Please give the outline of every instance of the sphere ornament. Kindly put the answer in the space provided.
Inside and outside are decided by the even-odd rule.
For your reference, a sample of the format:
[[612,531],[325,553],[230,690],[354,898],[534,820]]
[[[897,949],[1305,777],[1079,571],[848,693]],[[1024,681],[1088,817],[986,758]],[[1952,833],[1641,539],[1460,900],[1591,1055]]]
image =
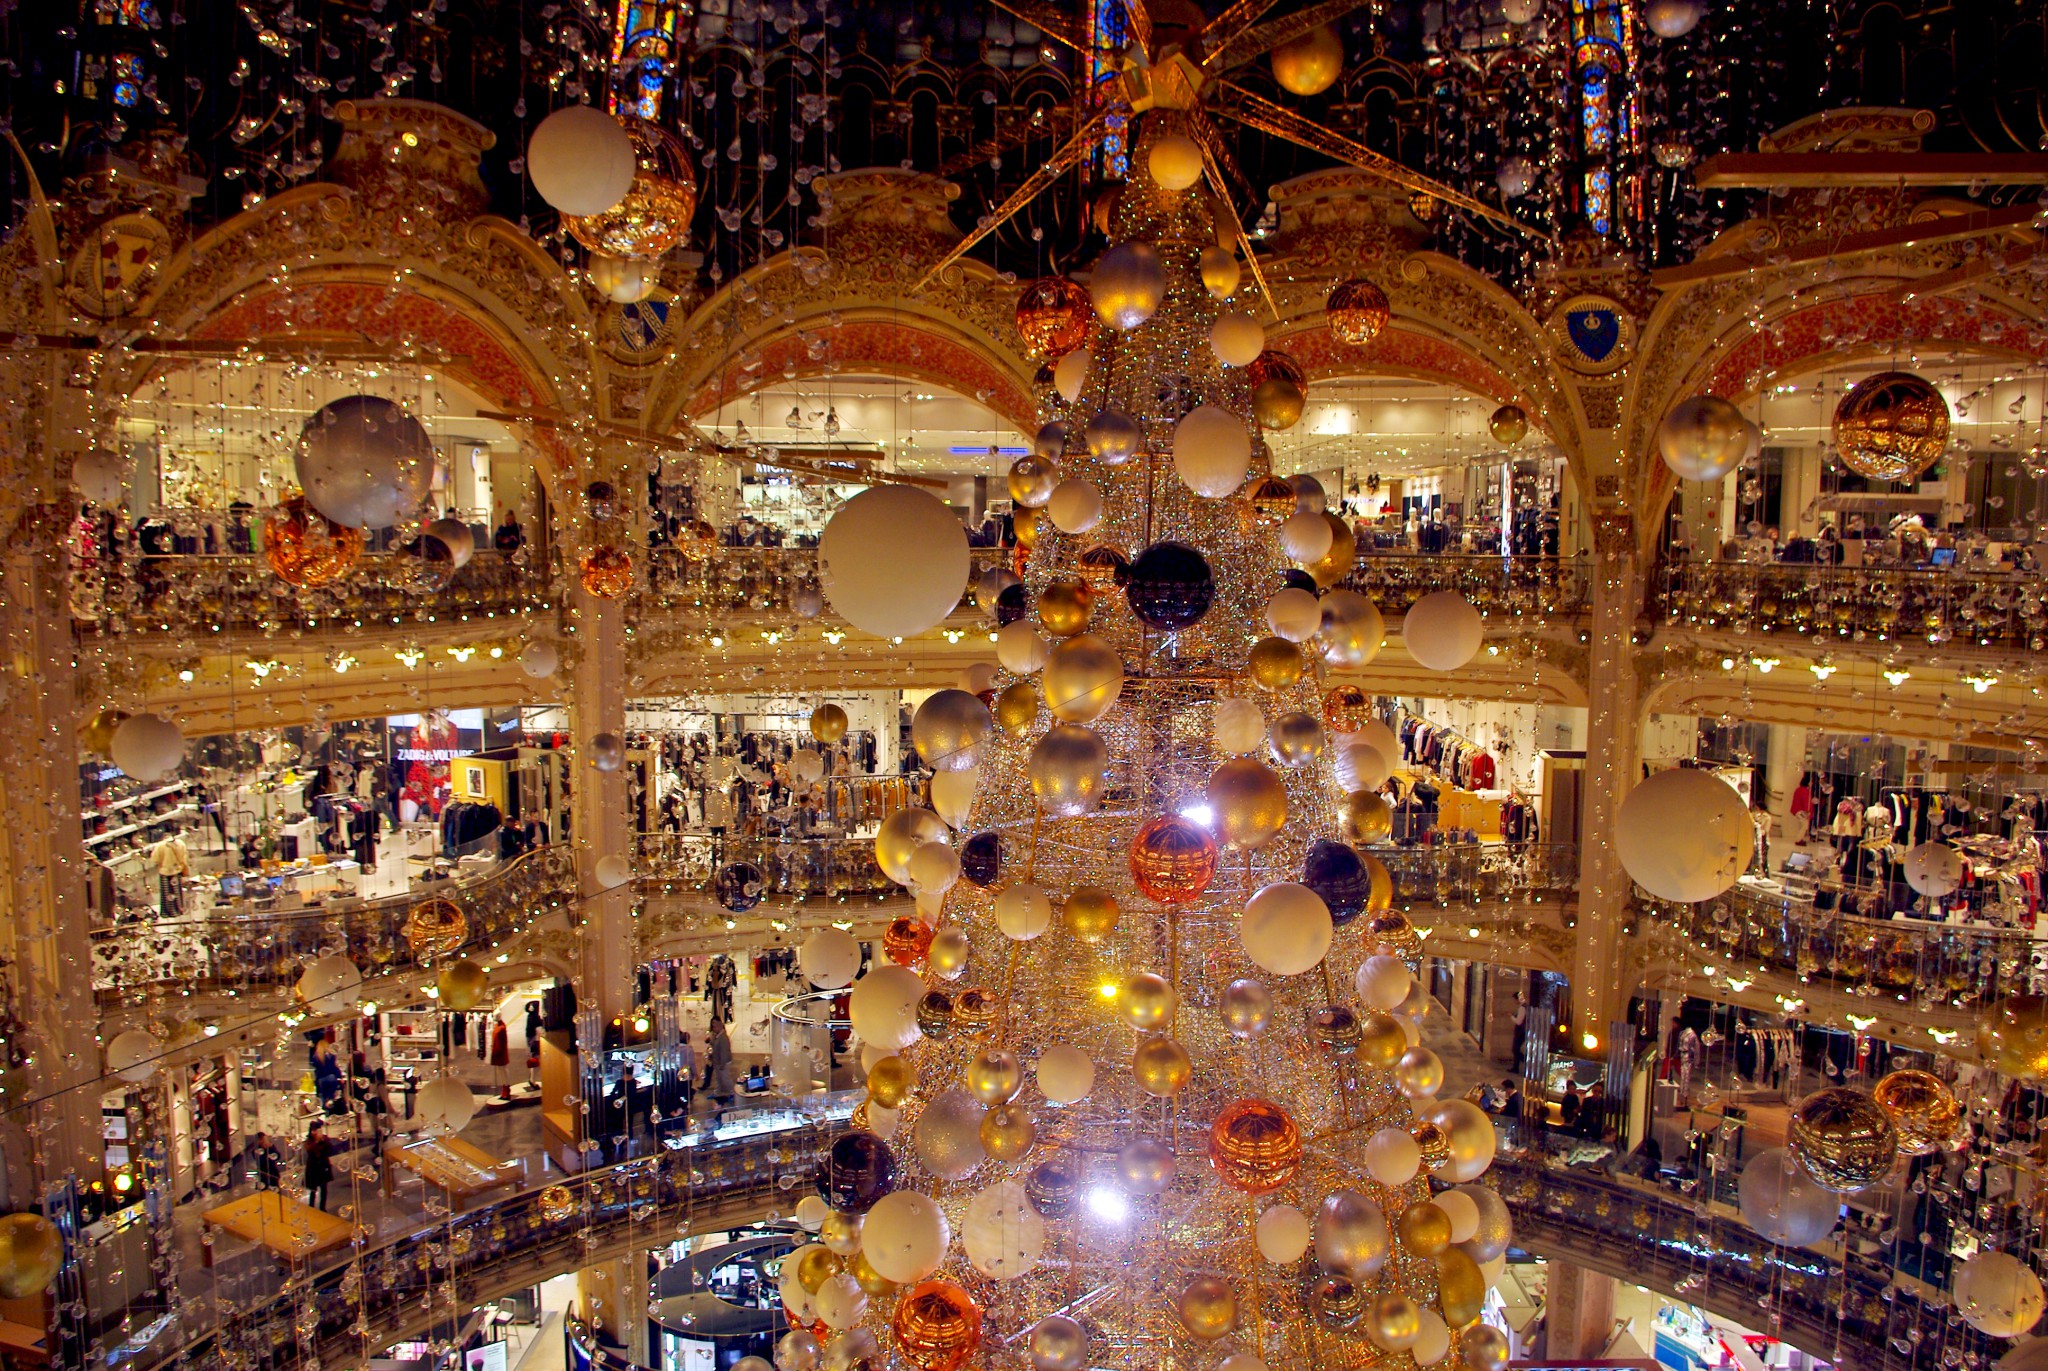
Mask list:
[[[1366,665],[1379,653],[1384,637],[1384,621],[1376,605],[1369,599],[1351,590],[1330,590],[1322,597],[1319,635],[1325,660],[1335,667],[1354,667]],[[1359,731],[1356,726],[1340,728],[1333,722],[1333,731],[1341,734]]]
[[1331,290],[1325,302],[1326,321],[1332,333],[1347,345],[1360,346],[1370,344],[1385,328],[1391,318],[1391,305],[1384,291],[1374,283],[1361,279],[1339,281]]
[[1195,494],[1212,499],[1222,499],[1235,493],[1243,485],[1250,468],[1252,453],[1252,435],[1238,415],[1220,406],[1205,404],[1192,409],[1175,424],[1172,451],[1176,476]]
[[1288,1183],[1300,1166],[1303,1145],[1298,1126],[1281,1106],[1269,1100],[1249,1098],[1227,1105],[1212,1123],[1208,1146],[1210,1162],[1221,1178],[1233,1188],[1249,1195],[1264,1195]]
[[897,916],[887,925],[881,941],[884,954],[892,963],[915,970],[924,966],[934,935],[934,929],[923,920],[912,916]]
[[1107,545],[1097,545],[1084,551],[1077,562],[1078,574],[1099,594],[1121,585],[1128,573],[1129,560],[1121,550]]
[[1109,248],[1097,261],[1088,287],[1100,321],[1120,331],[1131,331],[1148,321],[1166,297],[1167,283],[1165,268],[1156,250],[1147,243],[1128,241]]
[[809,731],[815,740],[829,744],[837,742],[844,737],[850,724],[845,709],[835,704],[826,703],[815,707],[808,719]]
[[1019,1161],[1029,1155],[1036,1141],[1036,1126],[1028,1109],[1016,1104],[1001,1104],[990,1108],[979,1127],[979,1138],[983,1148],[993,1160],[1005,1163]]
[[1986,1062],[2000,1073],[2027,1081],[2048,1080],[2048,997],[2031,994],[2007,995],[1993,1004],[1979,1028],[1979,1048]]
[[1252,978],[1241,978],[1231,982],[1225,989],[1219,1003],[1219,1014],[1231,1035],[1243,1039],[1255,1037],[1270,1025],[1273,1005],[1271,994],[1263,982]]
[[1995,1337],[2010,1338],[2026,1333],[2038,1323],[2048,1303],[2041,1280],[2029,1266],[2010,1254],[1988,1250],[1979,1252],[1961,1265],[1954,1278],[1953,1292],[1956,1311],[1976,1330]]
[[1756,833],[1740,795],[1717,775],[1702,769],[1678,767],[1660,772],[1633,787],[1616,816],[1614,848],[1623,868],[1638,885],[1661,899],[1691,903],[1715,898],[1733,886],[1750,862]]
[[1320,840],[1312,844],[1305,859],[1302,883],[1319,896],[1328,908],[1334,924],[1341,927],[1366,910],[1371,894],[1372,878],[1365,862],[1355,850],[1342,843]]
[[1095,1068],[1091,1059],[1077,1047],[1056,1045],[1044,1049],[1035,1065],[1034,1074],[1041,1092],[1051,1104],[1069,1105],[1086,1098],[1094,1084]]
[[1697,395],[1678,402],[1660,423],[1656,435],[1657,450],[1667,466],[1681,479],[1712,482],[1726,476],[1747,457],[1754,429],[1733,404],[1717,396]]
[[1278,636],[1268,636],[1253,644],[1247,658],[1246,673],[1254,685],[1263,690],[1276,691],[1288,689],[1300,681],[1305,669],[1303,654],[1296,644]]
[[658,125],[637,119],[628,122],[625,129],[633,148],[635,171],[626,195],[610,208],[590,215],[564,215],[563,226],[588,251],[622,259],[643,260],[660,257],[686,240],[697,202],[697,189],[688,152],[676,136]]
[[1334,687],[1325,694],[1323,701],[1324,719],[1332,733],[1339,736],[1355,735],[1371,717],[1371,698],[1358,686],[1346,684]]
[[1262,969],[1280,977],[1298,975],[1315,968],[1329,951],[1335,931],[1329,910],[1311,889],[1294,882],[1278,882],[1264,887],[1247,902],[1239,921],[1239,937],[1248,957]]
[[305,422],[296,456],[296,472],[307,506],[338,525],[387,529],[415,513],[427,497],[434,468],[434,446],[425,428],[397,402],[378,396],[356,395],[329,402]]
[[1133,459],[1144,445],[1144,430],[1140,421],[1121,409],[1107,408],[1090,418],[1083,433],[1091,456],[1108,465],[1121,465]]
[[1034,454],[1027,454],[1013,461],[1006,478],[1007,488],[1012,499],[1017,505],[1033,509],[1041,508],[1047,504],[1059,478],[1056,465],[1052,461]]
[[1305,569],[1311,583],[1308,588],[1328,588],[1336,585],[1347,577],[1357,565],[1358,549],[1355,533],[1338,515],[1327,510],[1321,515],[1330,526],[1332,537],[1329,552]]
[[1705,6],[1704,0],[1648,0],[1643,9],[1644,22],[1661,38],[1672,39],[1683,37],[1694,29],[1704,16]]
[[1064,532],[1078,534],[1090,531],[1099,523],[1104,508],[1100,489],[1092,482],[1076,478],[1065,480],[1055,487],[1047,503],[1046,512],[1056,528]]
[[993,720],[1012,738],[1021,738],[1034,726],[1038,718],[1042,703],[1038,691],[1028,682],[1018,681],[1005,688],[997,697],[993,709]]
[[1186,190],[1201,180],[1203,173],[1203,152],[1200,145],[1183,133],[1171,132],[1155,138],[1147,152],[1147,167],[1154,181],[1163,188],[1176,191]]
[[982,1310],[962,1287],[942,1279],[927,1279],[906,1290],[899,1299],[891,1323],[892,1338],[899,1355],[922,1371],[955,1371],[968,1361],[981,1341]]
[[1206,557],[1183,542],[1159,541],[1141,551],[1131,562],[1124,580],[1125,595],[1135,617],[1147,626],[1163,632],[1174,632],[1191,627],[1207,614],[1215,596],[1215,579]]
[[1946,1083],[1927,1071],[1901,1068],[1882,1077],[1872,1089],[1872,1097],[1898,1131],[1900,1150],[1911,1157],[1931,1154],[1956,1138],[1963,1121],[1962,1107]]
[[1838,1194],[1818,1184],[1786,1149],[1775,1148],[1759,1153],[1745,1165],[1738,1183],[1738,1202],[1743,1219],[1760,1234],[1774,1242],[1804,1247],[1822,1241],[1833,1231],[1842,1205]]
[[818,1171],[817,1192],[835,1211],[851,1214],[864,1214],[895,1187],[896,1160],[887,1143],[871,1132],[857,1131],[845,1134],[834,1141]]
[[1079,941],[1089,944],[1100,943],[1114,931],[1120,919],[1120,907],[1111,893],[1102,887],[1091,885],[1082,885],[1074,888],[1062,905],[1062,923],[1066,930]]
[[1254,415],[1264,428],[1284,431],[1298,422],[1305,407],[1307,382],[1305,370],[1290,355],[1269,348],[1245,369],[1252,388],[1252,404]]
[[1321,1205],[1314,1220],[1314,1243],[1317,1260],[1325,1270],[1357,1278],[1371,1276],[1384,1265],[1391,1250],[1391,1234],[1381,1207],[1356,1190],[1339,1190],[1329,1195]]
[[1165,1144],[1150,1138],[1140,1138],[1124,1145],[1116,1155],[1116,1175],[1123,1189],[1132,1194],[1147,1195],[1162,1193],[1172,1185],[1177,1174],[1177,1167],[1173,1150]]
[[1122,693],[1124,678],[1124,664],[1113,647],[1105,640],[1092,634],[1079,634],[1068,638],[1053,650],[1041,675],[1041,685],[1048,707],[1056,717],[1072,725],[1092,722],[1110,709]]
[[1526,412],[1515,404],[1503,404],[1490,414],[1488,421],[1489,432],[1495,441],[1507,446],[1519,444],[1527,435],[1529,426]]
[[1284,766],[1295,768],[1306,766],[1320,759],[1327,749],[1327,741],[1321,721],[1313,714],[1303,711],[1291,711],[1276,718],[1271,727],[1271,751],[1275,761]]
[[1478,1319],[1483,1310],[1486,1285],[1484,1274],[1470,1255],[1454,1246],[1437,1257],[1438,1306],[1447,1325],[1455,1329],[1465,1327]]
[[973,768],[979,762],[981,749],[994,729],[989,708],[976,696],[958,688],[936,691],[918,706],[912,720],[912,742],[920,758],[935,772],[957,772]]
[[1267,475],[1251,488],[1248,497],[1258,521],[1266,527],[1278,527],[1298,511],[1299,499],[1292,486],[1284,479],[1277,476]]
[[1048,731],[1033,748],[1027,764],[1032,790],[1041,812],[1052,818],[1072,818],[1093,812],[1100,806],[1106,786],[1105,771],[1109,760],[1108,749],[1098,734],[1079,724],[1059,724]]
[[1046,276],[1026,283],[1020,293],[1015,312],[1016,327],[1025,342],[1028,356],[1039,359],[1057,359],[1086,344],[1094,328],[1091,303],[1087,289],[1066,276]]
[[1176,1301],[1176,1311],[1183,1326],[1191,1336],[1201,1341],[1213,1341],[1227,1335],[1237,1326],[1238,1304],[1234,1291],[1227,1282],[1217,1277],[1204,1275],[1193,1278],[1180,1292]]
[[617,544],[603,544],[586,553],[580,561],[579,578],[585,592],[598,599],[617,600],[632,586],[633,571],[631,554]]
[[1079,1371],[1088,1361],[1089,1337],[1085,1326],[1074,1318],[1055,1314],[1040,1319],[1027,1334],[1026,1353],[1035,1371]]
[[365,543],[361,529],[339,524],[309,509],[303,496],[294,495],[282,503],[279,515],[266,521],[264,533],[264,556],[272,572],[289,585],[302,588],[326,584],[344,575],[357,565]]
[[582,216],[601,214],[617,206],[631,189],[636,169],[635,150],[631,137],[612,115],[590,105],[570,105],[550,113],[536,128],[527,145],[527,168],[537,193],[552,208],[565,215]]
[[869,1098],[885,1108],[899,1108],[909,1097],[917,1082],[914,1071],[902,1056],[891,1054],[878,1061],[869,1069],[866,1083]]
[[1142,1040],[1134,1052],[1132,1059],[1132,1075],[1141,1090],[1157,1098],[1170,1098],[1185,1088],[1192,1076],[1192,1061],[1185,1049],[1178,1041],[1166,1036],[1152,1036]]
[[9,1299],[27,1299],[40,1294],[51,1285],[64,1261],[64,1244],[61,1232],[56,1225],[40,1214],[21,1212],[0,1217],[0,1296]]
[[1219,852],[1214,836],[1194,821],[1175,813],[1149,819],[1134,837],[1130,851],[1130,865],[1134,881],[1143,894],[1162,905],[1185,904],[1205,892],[1216,874]]
[[1256,849],[1270,840],[1285,824],[1288,811],[1286,790],[1278,775],[1262,763],[1248,758],[1235,758],[1220,765],[1209,779],[1206,790],[1216,832],[1226,846],[1234,850]]
[[966,588],[971,567],[965,529],[957,515],[929,491],[902,485],[869,486],[835,511],[820,538],[817,553],[823,592],[834,609],[856,628],[878,637],[911,637],[935,627],[956,608]]
[[488,987],[488,972],[472,959],[464,958],[445,965],[437,972],[436,987],[441,1005],[444,1009],[457,1012],[469,1010],[479,1003]]
[[1951,415],[1945,398],[1928,382],[1907,372],[1889,371],[1870,376],[1850,389],[1838,404],[1832,424],[1835,442],[1842,461],[1858,474],[1874,480],[1908,481],[1917,479],[1938,460],[1948,445]]
[[1315,96],[1327,90],[1342,76],[1345,59],[1344,47],[1338,33],[1330,25],[1318,25],[1314,29],[1273,49],[1270,60],[1275,79],[1284,89],[1297,96]]
[[1242,280],[1242,268],[1233,249],[1217,245],[1202,248],[1199,260],[1200,273],[1206,290],[1215,300],[1227,299],[1234,295]]
[[1788,1149],[1813,1180],[1830,1191],[1849,1194],[1878,1183],[1889,1173],[1899,1154],[1899,1135],[1887,1114],[1869,1094],[1846,1087],[1828,1087],[1811,1094],[1795,1108],[1788,1133]]

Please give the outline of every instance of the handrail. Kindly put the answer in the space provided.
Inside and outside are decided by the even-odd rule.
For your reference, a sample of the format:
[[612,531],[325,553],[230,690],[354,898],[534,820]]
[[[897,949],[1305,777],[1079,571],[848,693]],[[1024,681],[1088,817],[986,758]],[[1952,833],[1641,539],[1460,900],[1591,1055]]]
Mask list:
[[[257,1367],[292,1364],[315,1355],[323,1365],[350,1365],[365,1347],[376,1349],[457,1318],[469,1308],[544,1278],[675,1241],[679,1220],[697,1231],[715,1231],[756,1221],[792,1202],[788,1182],[806,1183],[831,1138],[842,1128],[847,1109],[832,1097],[808,1099],[805,1118],[786,1127],[699,1140],[553,1182],[357,1252],[332,1266],[288,1283],[264,1302],[215,1313],[215,1321],[171,1348],[136,1350],[136,1371],[179,1359],[185,1364]],[[144,1311],[129,1322],[144,1325]]]
[[1812,641],[1817,652],[1828,639],[2034,651],[2048,647],[2048,606],[2038,574],[1977,567],[1941,569],[1872,566],[1850,567],[1812,563],[1662,562],[1653,577],[1653,607],[1663,622],[1734,633],[1790,633]]
[[311,958],[335,950],[351,957],[367,979],[408,969],[416,954],[406,935],[411,913],[431,900],[448,900],[464,915],[467,926],[458,944],[442,947],[445,955],[490,945],[520,932],[537,917],[574,902],[577,892],[573,858],[566,847],[553,845],[493,866],[473,879],[435,883],[403,895],[275,913],[221,913],[112,926],[91,932],[93,986],[103,1005],[120,1002],[130,993],[174,982],[189,994],[288,988]]
[[762,896],[797,899],[882,896],[902,889],[879,869],[872,838],[789,838],[727,834],[663,832],[639,835],[640,871],[644,889],[668,886],[708,889],[719,871],[734,863],[747,863],[760,872]]
[[1577,891],[1579,848],[1572,844],[1444,843],[1405,847],[1372,847],[1365,850],[1385,865],[1392,880],[1394,904],[1398,907],[1426,904],[1447,908],[1454,903],[1475,906],[1487,903],[1545,898],[1565,899]]
[[1363,551],[1342,585],[1372,599],[1384,615],[1402,615],[1420,597],[1439,591],[1456,591],[1491,617],[1542,617],[1554,614],[1579,614],[1587,608],[1589,590],[1589,558],[1487,554],[1425,554],[1391,551]]

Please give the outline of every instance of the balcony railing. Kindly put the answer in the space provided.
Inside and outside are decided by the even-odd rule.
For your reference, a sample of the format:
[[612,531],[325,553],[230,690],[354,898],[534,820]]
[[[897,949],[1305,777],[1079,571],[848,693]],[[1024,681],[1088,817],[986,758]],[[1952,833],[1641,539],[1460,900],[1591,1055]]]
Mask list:
[[560,588],[533,549],[516,561],[486,549],[446,579],[422,580],[417,558],[387,553],[364,555],[354,569],[330,584],[301,588],[278,579],[261,554],[135,556],[128,548],[121,559],[82,558],[73,567],[71,614],[82,629],[111,635],[173,631],[193,632],[201,643],[215,634],[365,630],[431,623],[492,621],[548,611],[560,602]]
[[1660,565],[1654,584],[1658,616],[1667,623],[1740,634],[1792,634],[1812,641],[1818,651],[1830,643],[1950,645],[2037,652],[2048,646],[2048,594],[2037,574],[1966,568],[1929,570],[1883,567],[1850,567],[1797,563],[1761,564],[1692,561]]
[[[433,1221],[391,1242],[357,1251],[341,1263],[252,1298],[176,1311],[184,1327],[166,1330],[149,1346],[124,1349],[123,1362],[139,1371],[166,1364],[252,1368],[307,1364],[353,1366],[393,1342],[457,1324],[472,1307],[552,1276],[673,1242],[681,1231],[702,1233],[742,1226],[789,1206],[795,1185],[808,1184],[825,1147],[843,1124],[850,1103],[820,1095],[803,1101],[807,1111],[754,1130],[746,1122],[705,1135],[676,1138],[655,1155],[587,1172],[444,1221]],[[146,1327],[165,1310],[125,1309],[125,1327]]]
[[463,918],[460,941],[440,943],[442,955],[489,946],[517,934],[550,911],[573,904],[578,896],[573,861],[566,847],[546,848],[492,867],[474,879],[433,883],[405,895],[370,901],[334,901],[312,908],[270,913],[221,912],[113,926],[91,934],[93,986],[103,1004],[122,1002],[129,995],[175,983],[183,992],[199,995],[288,990],[307,962],[327,952],[343,952],[357,964],[366,980],[408,969],[417,963],[414,940],[423,930],[412,923],[415,912],[433,901],[447,901]]
[[[647,553],[630,611],[643,618],[664,615],[729,615],[786,618],[795,613],[791,599],[799,589],[819,585],[817,553],[814,548],[717,546],[697,556],[670,545]],[[969,581],[960,606],[972,607],[974,582],[990,567],[1011,565],[1011,549],[973,548]]]
[[642,893],[667,893],[683,889],[710,889],[720,871],[738,862],[753,866],[760,874],[760,891],[764,897],[785,899],[860,898],[900,893],[902,888],[884,874],[876,861],[873,838],[786,838],[701,834],[654,833],[641,835],[639,873]]
[[1343,585],[1373,599],[1384,615],[1401,615],[1423,595],[1446,590],[1460,593],[1491,618],[1540,618],[1581,613],[1586,607],[1588,592],[1588,559],[1555,557],[1373,552],[1362,555]]
[[1450,843],[1425,846],[1368,849],[1389,869],[1395,907],[1434,905],[1439,907],[1568,898],[1576,891],[1579,853],[1575,844]]

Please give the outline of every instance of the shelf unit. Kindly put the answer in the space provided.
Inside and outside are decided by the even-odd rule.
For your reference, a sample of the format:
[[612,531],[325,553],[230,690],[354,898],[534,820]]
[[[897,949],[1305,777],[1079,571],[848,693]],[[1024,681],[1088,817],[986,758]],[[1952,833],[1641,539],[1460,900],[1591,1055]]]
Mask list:
[[172,784],[125,798],[97,808],[82,809],[80,818],[88,820],[109,815],[152,800],[184,790],[192,782],[179,781]]
[[180,805],[140,822],[110,829],[103,833],[85,837],[84,842],[89,848],[97,844],[199,813],[196,805]]
[[409,1008],[382,1011],[381,1028],[385,1063],[392,1069],[417,1065],[438,1065],[441,1061],[439,1029],[440,1012],[432,1008]]

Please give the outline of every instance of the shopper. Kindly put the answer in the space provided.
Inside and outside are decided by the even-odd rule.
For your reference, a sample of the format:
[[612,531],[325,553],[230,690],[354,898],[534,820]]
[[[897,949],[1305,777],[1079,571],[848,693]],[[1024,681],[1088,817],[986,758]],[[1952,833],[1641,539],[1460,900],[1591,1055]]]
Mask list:
[[327,1207],[328,1189],[333,1177],[331,1147],[321,1124],[315,1122],[309,1130],[305,1145],[303,1171],[303,1180],[308,1193],[308,1204],[325,1212]]
[[690,1035],[684,1032],[680,1036],[677,1052],[677,1073],[684,1094],[684,1110],[686,1113],[696,1092],[696,1052]]
[[707,1045],[707,1059],[704,1082],[705,1088],[717,1106],[721,1108],[731,1105],[734,1095],[733,1053],[725,1022],[714,1016]]
[[253,1174],[259,1188],[266,1190],[279,1189],[283,1160],[276,1145],[267,1133],[259,1130],[255,1134],[249,1148]]
[[489,1052],[489,1059],[498,1093],[500,1101],[510,1101],[509,1064],[509,1028],[502,1018],[493,1016]]

